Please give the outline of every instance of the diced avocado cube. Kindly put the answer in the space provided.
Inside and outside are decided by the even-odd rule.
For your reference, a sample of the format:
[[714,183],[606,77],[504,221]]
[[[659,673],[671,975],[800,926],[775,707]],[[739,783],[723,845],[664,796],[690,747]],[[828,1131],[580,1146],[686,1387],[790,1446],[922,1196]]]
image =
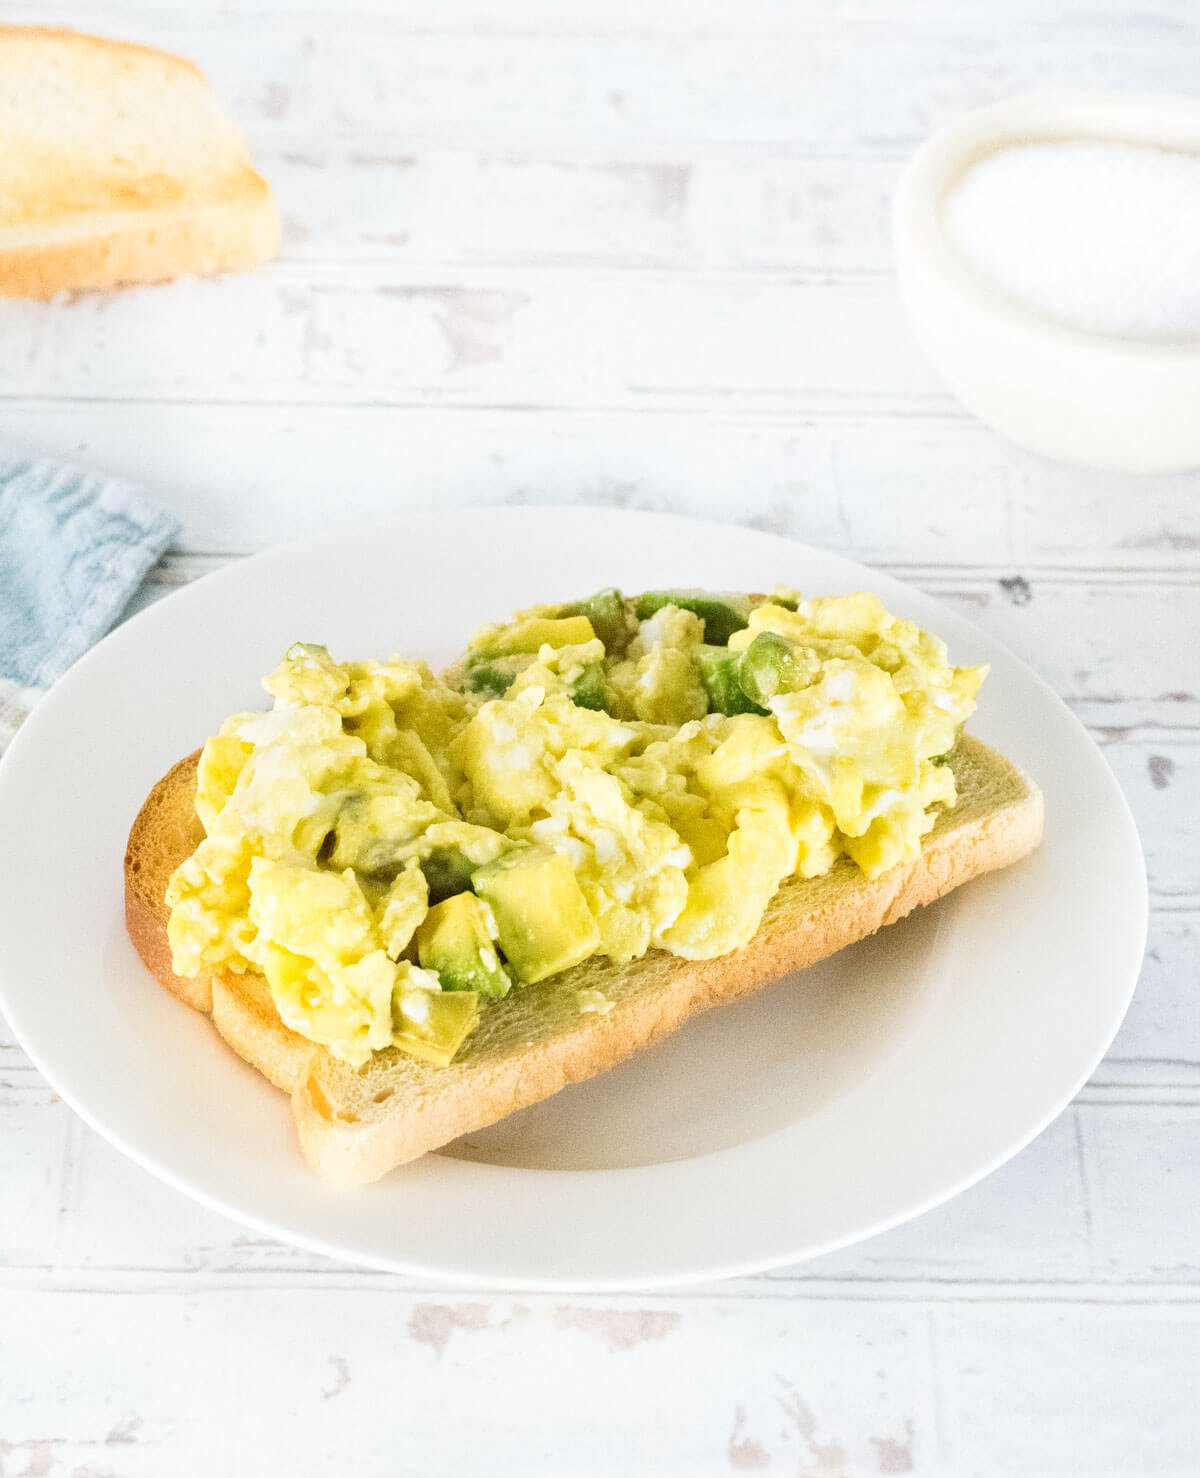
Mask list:
[[466,858],[464,854],[456,848],[445,847],[436,850],[420,861],[420,866],[427,884],[430,904],[437,904],[452,896],[470,891],[471,877],[476,865]]
[[590,621],[583,614],[559,617],[531,617],[502,628],[488,640],[487,654],[491,656],[521,653],[536,653],[544,644],[556,648],[583,644],[594,639],[595,632]]
[[747,698],[765,708],[776,694],[798,690],[810,685],[816,678],[820,665],[814,654],[782,636],[772,632],[759,632],[742,654],[738,671],[739,684]]
[[580,676],[572,685],[570,692],[571,699],[578,706],[596,711],[603,711],[607,709],[608,698],[604,667],[601,662],[587,665]]
[[461,690],[491,697],[499,697],[504,695],[518,674],[536,658],[532,653],[522,653],[500,654],[489,652],[471,652],[467,658],[461,682]]
[[697,649],[696,659],[709,704],[709,711],[729,716],[746,713],[767,713],[766,709],[753,702],[744,692],[739,681],[740,656],[724,647],[704,645]]
[[501,947],[514,973],[524,982],[533,983],[569,968],[590,956],[600,944],[600,933],[567,857],[546,847],[521,848],[476,870],[473,876],[474,890],[492,906]]
[[747,625],[751,606],[750,597],[740,594],[724,594],[695,589],[681,589],[644,592],[635,599],[635,612],[639,619],[646,619],[665,606],[672,605],[688,610],[700,617],[704,623],[706,643],[714,645],[725,645],[732,634]]
[[463,1042],[478,1020],[479,1010],[479,994],[466,991],[432,991],[413,989],[394,993],[392,1005],[393,1043],[407,1053],[440,1067],[449,1066]]
[[565,616],[584,616],[589,620],[596,635],[602,641],[609,655],[622,653],[632,634],[634,627],[629,604],[616,588],[608,587],[583,600],[563,606],[561,614]]
[[462,892],[448,898],[431,908],[416,931],[418,958],[422,967],[436,972],[445,991],[475,991],[484,996],[501,997],[508,992],[512,982],[499,960],[493,940],[487,906],[471,892]]
[[465,691],[496,697],[503,696],[515,680],[516,673],[491,662],[468,665],[463,684]]

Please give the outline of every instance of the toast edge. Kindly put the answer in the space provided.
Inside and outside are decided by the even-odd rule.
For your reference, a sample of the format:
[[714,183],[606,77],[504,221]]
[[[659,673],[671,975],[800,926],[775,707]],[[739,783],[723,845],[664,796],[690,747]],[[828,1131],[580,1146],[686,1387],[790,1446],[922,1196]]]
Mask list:
[[[196,751],[177,763],[154,785],[132,823],[124,858],[124,914],[127,932],[140,959],[161,986],[193,1009],[207,1013],[213,1008],[209,977],[185,978],[174,973],[167,931],[168,911],[163,895],[171,872],[190,853],[184,848],[188,840],[194,848],[202,835],[194,811],[195,777],[200,751]],[[164,848],[160,839],[165,823],[178,831],[179,848]],[[191,836],[185,829],[190,821]]]
[[186,275],[204,275],[261,265],[278,254],[281,229],[275,200],[265,180],[248,168],[244,195],[216,204],[199,203],[176,211],[151,212],[90,233],[87,216],[79,218],[79,234],[63,240],[0,249],[0,297],[48,300],[62,292],[96,290],[164,281]]

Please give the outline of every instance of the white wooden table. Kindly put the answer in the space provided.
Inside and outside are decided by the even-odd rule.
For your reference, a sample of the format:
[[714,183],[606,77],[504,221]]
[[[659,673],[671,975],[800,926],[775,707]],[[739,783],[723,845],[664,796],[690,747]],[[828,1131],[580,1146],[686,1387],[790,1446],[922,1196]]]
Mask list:
[[[137,478],[184,519],[184,540],[153,577],[151,597],[273,541],[402,509],[558,500],[692,511],[782,531],[879,565],[965,610],[1039,670],[1091,728],[1125,787],[1143,832],[1153,903],[1150,948],[1136,1002],[1112,1050],[1074,1106],[1016,1160],[949,1206],[852,1250],[767,1276],[661,1296],[489,1296],[356,1271],[248,1234],[147,1177],[80,1126],[10,1041],[0,1039],[0,1475],[62,1475],[700,1474],[747,1471],[803,1475],[1192,1475],[1200,1472],[1200,1018],[1197,987],[1200,904],[1200,475],[1137,481],[1051,465],[1021,453],[971,421],[944,395],[908,337],[890,271],[886,207],[899,164],[926,133],[961,109],[1037,84],[1196,90],[1200,77],[1200,11],[1193,0],[853,0],[592,0],[365,0],[193,5],[130,0],[57,8],[54,18],[164,45],[197,58],[235,109],[283,203],[284,259],[261,274],[56,304],[0,306],[0,438]],[[44,5],[4,6],[4,19],[49,20]]]

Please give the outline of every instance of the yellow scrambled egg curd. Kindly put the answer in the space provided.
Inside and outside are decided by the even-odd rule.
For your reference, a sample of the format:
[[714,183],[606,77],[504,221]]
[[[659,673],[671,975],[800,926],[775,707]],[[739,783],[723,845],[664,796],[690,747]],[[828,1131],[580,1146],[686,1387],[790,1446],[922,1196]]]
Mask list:
[[987,668],[955,668],[949,664],[945,644],[911,622],[892,616],[874,594],[858,594],[800,601],[794,611],[770,602],[752,611],[747,627],[730,638],[730,649],[744,652],[761,632],[775,633],[816,659],[806,686],[770,698],[769,708],[810,796],[829,807],[844,851],[871,877],[917,855],[921,839],[934,824],[933,806],[955,804],[953,771],[940,760],[954,747],[960,727],[972,711]]
[[624,658],[612,666],[610,679],[621,714],[655,724],[678,726],[708,713],[708,699],[694,658],[704,639],[704,623],[694,612],[668,604],[640,624],[639,630],[626,649]]
[[597,953],[624,962],[657,947],[693,960],[727,953],[752,939],[773,896],[789,877],[822,875],[844,854],[872,877],[916,855],[940,807],[956,802],[951,753],[986,670],[950,666],[944,644],[865,594],[804,600],[780,587],[770,598],[670,590],[627,599],[613,589],[567,605],[534,607],[477,633],[463,660],[440,679],[418,661],[336,663],[323,647],[297,643],[265,682],[274,710],[234,715],[205,746],[198,768],[196,806],[206,837],[169,883],[169,937],[179,974],[261,971],[285,1024],[354,1065],[389,1047],[448,1063],[490,999]]
[[234,715],[205,747],[199,763],[196,806],[206,834],[195,853],[177,869],[168,888],[169,936],[177,972],[190,975],[255,968],[265,976],[284,1023],[355,1065],[393,1042],[438,1061],[451,1043],[462,1014],[425,998],[443,989],[438,975],[403,957],[428,909],[428,886],[419,860],[436,852],[457,855],[473,866],[492,860],[506,847],[503,837],[467,825],[451,806],[446,778],[432,754],[466,712],[461,700],[417,663],[334,664],[323,649],[297,645],[264,684],[277,701],[271,713]]

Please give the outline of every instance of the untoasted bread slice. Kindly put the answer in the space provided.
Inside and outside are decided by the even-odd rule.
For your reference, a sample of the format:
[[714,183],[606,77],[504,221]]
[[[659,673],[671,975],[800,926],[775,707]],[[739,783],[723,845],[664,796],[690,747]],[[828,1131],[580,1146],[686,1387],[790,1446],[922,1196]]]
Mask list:
[[[431,1066],[393,1049],[376,1054],[362,1070],[351,1068],[282,1025],[262,977],[219,973],[207,989],[173,975],[166,938],[165,888],[171,872],[193,849],[201,834],[194,813],[196,755],[176,766],[152,791],[132,830],[126,861],[126,914],[130,936],[147,966],[166,987],[199,1009],[211,1009],[219,1031],[239,1054],[290,1095],[301,1145],[310,1166],[334,1180],[351,1185],[376,1180],[393,1168],[607,1069],[682,1025],[691,1016],[816,962],[984,873],[1006,866],[1030,852],[1041,838],[1042,795],[1019,769],[978,741],[963,735],[951,759],[960,797],[953,811],[941,813],[918,858],[870,881],[845,858],[822,878],[788,881],[774,898],[755,937],[743,949],[716,959],[690,963],[657,950],[625,966],[597,958],[537,985],[516,988],[503,1002],[487,1008],[449,1068]],[[583,987],[599,988],[614,1005],[607,1014],[581,1013],[576,994]]]
[[158,280],[252,265],[270,259],[278,249],[279,219],[268,185],[252,168],[241,135],[193,63],[157,50],[68,31],[29,27],[0,27],[0,295],[46,299],[61,291]]

